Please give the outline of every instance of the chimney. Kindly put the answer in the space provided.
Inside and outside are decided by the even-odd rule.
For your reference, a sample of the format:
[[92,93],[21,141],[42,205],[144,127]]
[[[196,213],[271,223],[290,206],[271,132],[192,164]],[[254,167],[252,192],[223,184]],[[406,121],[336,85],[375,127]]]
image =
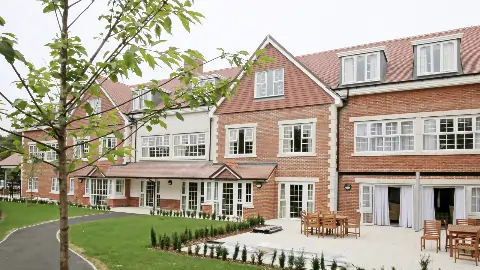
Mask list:
[[[203,73],[203,62],[200,60],[192,57],[196,63],[197,63],[199,67],[192,70],[193,74],[195,75],[199,75]],[[189,70],[193,68],[193,67],[189,65],[185,60],[184,62],[184,66],[185,70]]]

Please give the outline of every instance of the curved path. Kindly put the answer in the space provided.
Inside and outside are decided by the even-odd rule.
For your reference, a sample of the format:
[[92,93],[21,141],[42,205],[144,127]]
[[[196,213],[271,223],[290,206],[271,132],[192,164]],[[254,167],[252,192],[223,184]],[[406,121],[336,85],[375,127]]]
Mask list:
[[[0,269],[19,270],[52,270],[59,269],[59,243],[57,240],[56,235],[59,228],[59,221],[43,224],[18,230],[9,236],[4,242],[0,244]],[[133,214],[110,212],[105,214],[101,214],[72,218],[68,220],[70,225],[80,223],[105,219],[122,217],[131,215]],[[89,263],[71,251],[69,251],[69,265],[71,270],[90,270],[94,269]]]

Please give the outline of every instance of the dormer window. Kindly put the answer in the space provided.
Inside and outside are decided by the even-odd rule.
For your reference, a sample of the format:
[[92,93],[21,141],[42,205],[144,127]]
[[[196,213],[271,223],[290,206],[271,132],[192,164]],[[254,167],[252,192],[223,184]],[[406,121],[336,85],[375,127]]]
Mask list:
[[255,98],[259,98],[279,96],[284,96],[284,68],[279,69],[275,69],[257,72],[256,71],[255,78]]
[[208,82],[212,84],[213,85],[215,85],[217,81],[217,78],[213,77],[211,78],[199,79],[198,86],[200,87],[204,87]]
[[420,40],[415,40],[411,42],[414,47],[415,57],[415,68],[416,72],[413,76],[425,76],[445,73],[458,72],[460,71],[460,65],[458,60],[460,56],[458,51],[459,41],[464,34],[460,33],[451,35],[436,37]]
[[455,41],[448,41],[444,42],[441,42],[423,45],[418,45],[417,52],[417,75],[421,76],[439,73],[452,72],[457,72],[457,62],[456,58],[457,54],[456,46],[457,42]]
[[380,81],[380,52],[373,52],[375,53],[361,54],[355,55],[342,57],[342,65],[343,69],[342,84],[363,83],[363,82]]
[[151,100],[151,93],[149,90],[145,89],[143,90],[134,90],[133,93],[134,98],[133,101],[133,110],[140,110],[144,108],[145,108],[145,100]]

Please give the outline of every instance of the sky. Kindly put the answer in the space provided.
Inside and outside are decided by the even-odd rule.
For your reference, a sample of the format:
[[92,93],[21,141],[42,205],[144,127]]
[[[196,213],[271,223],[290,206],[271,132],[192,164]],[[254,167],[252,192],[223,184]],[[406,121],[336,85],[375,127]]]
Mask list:
[[[214,58],[220,53],[215,49],[220,47],[229,52],[245,50],[253,53],[268,33],[295,56],[361,44],[471,26],[480,24],[478,13],[480,9],[480,0],[404,0],[400,1],[378,0],[340,0],[332,1],[310,0],[194,0],[194,9],[205,16],[203,24],[192,26],[190,34],[182,28],[179,21],[174,21],[173,35],[164,37],[167,46],[174,46],[184,49],[195,49],[203,53],[206,59]],[[52,14],[43,14],[40,2],[32,0],[1,0],[2,4],[0,14],[6,21],[6,25],[0,31],[15,33],[19,40],[18,48],[25,56],[27,60],[40,67],[49,61],[49,51],[44,45],[52,40],[58,30],[55,18]],[[93,52],[100,42],[93,38],[104,29],[97,17],[105,11],[106,0],[96,0],[89,10],[81,16],[72,28],[72,35],[79,35],[88,52]],[[26,91],[18,88],[11,82],[18,79],[2,57],[0,61],[0,91],[11,99],[28,97]],[[135,84],[168,77],[171,71],[165,67],[158,67],[154,70],[145,67],[141,78],[135,76],[120,80],[127,84]],[[228,64],[219,60],[206,64],[203,70],[211,70],[229,67]],[[72,13],[72,19],[91,0],[84,0]],[[0,126],[8,128],[8,121],[3,119]]]

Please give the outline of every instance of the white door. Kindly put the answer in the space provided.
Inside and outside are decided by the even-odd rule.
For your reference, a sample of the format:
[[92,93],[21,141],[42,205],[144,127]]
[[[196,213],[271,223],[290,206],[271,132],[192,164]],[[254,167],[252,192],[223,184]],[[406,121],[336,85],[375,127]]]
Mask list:
[[360,199],[359,203],[360,207],[361,219],[362,224],[371,225],[373,225],[374,218],[373,215],[373,206],[374,202],[373,200],[374,186],[372,185],[361,184],[360,187]]
[[278,218],[294,219],[299,218],[302,211],[312,212],[315,211],[314,204],[314,183],[281,183],[279,186],[279,192],[278,199],[279,197],[278,214]]
[[153,206],[159,207],[160,201],[160,182],[155,180],[141,180],[140,183],[140,196],[139,201],[140,199],[139,206],[142,207],[155,207]]
[[201,200],[201,190],[200,186],[201,186],[200,182],[182,182],[181,197],[181,210],[188,211],[200,211],[201,207],[200,198]]

